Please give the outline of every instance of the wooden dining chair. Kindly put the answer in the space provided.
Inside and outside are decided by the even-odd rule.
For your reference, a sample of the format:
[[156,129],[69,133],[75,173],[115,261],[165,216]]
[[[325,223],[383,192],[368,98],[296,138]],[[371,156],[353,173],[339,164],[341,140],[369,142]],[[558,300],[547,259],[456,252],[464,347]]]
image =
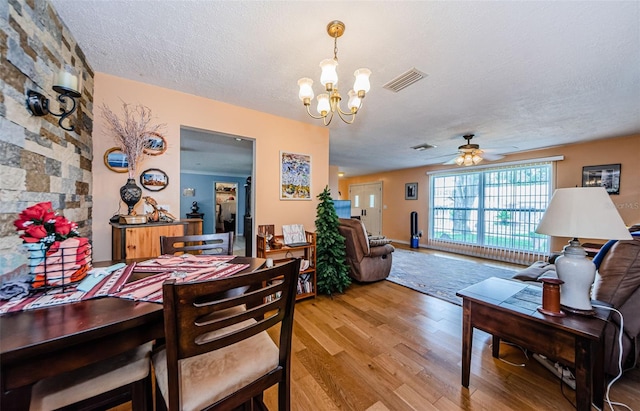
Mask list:
[[[152,388],[150,368],[150,359],[153,343],[149,342],[123,354],[53,377],[39,381],[32,387],[30,406],[29,411],[70,410],[105,410],[130,401],[132,411],[145,411],[152,408]],[[42,366],[47,366],[45,361]]]
[[[166,345],[153,355],[152,360],[156,375],[156,408],[174,410],[232,410],[242,406],[266,409],[262,400],[262,392],[273,385],[278,385],[278,411],[290,410],[290,381],[291,343],[297,280],[300,261],[296,259],[275,267],[225,278],[201,282],[181,283],[172,278],[163,284],[164,321]],[[266,330],[280,324],[273,330],[279,330],[278,345],[272,340]],[[248,291],[237,296],[223,293],[241,287],[248,287]]]
[[182,254],[186,253],[197,254],[208,254],[233,255],[233,232],[199,235],[177,236],[160,236],[161,254]]

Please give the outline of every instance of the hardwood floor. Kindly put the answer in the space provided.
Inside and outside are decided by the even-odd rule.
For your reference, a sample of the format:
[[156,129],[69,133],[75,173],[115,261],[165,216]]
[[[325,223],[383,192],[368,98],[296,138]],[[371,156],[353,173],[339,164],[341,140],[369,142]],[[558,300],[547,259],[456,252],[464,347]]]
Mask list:
[[[296,304],[292,357],[292,411],[365,410],[369,411],[436,410],[519,410],[574,410],[572,404],[563,397],[559,380],[531,357],[527,359],[521,349],[501,343],[501,358],[517,366],[491,357],[491,336],[478,330],[474,332],[470,389],[461,386],[461,307],[386,281],[364,285],[353,284],[344,294],[301,301]],[[625,403],[635,410],[640,411],[640,369],[636,368],[614,384],[610,396],[611,400]],[[277,390],[272,388],[265,393],[265,401],[270,410],[277,410]],[[564,391],[570,400],[574,402],[574,392],[565,386]]]
[[[323,296],[296,303],[292,366],[292,409],[301,411],[316,410],[481,410],[573,410],[573,406],[561,393],[559,380],[532,358],[527,359],[520,349],[501,343],[501,357],[508,362],[525,366],[514,366],[491,357],[491,336],[476,329],[474,336],[471,382],[469,389],[461,387],[461,307],[419,293],[387,281],[373,284],[351,286],[345,294],[332,297]],[[635,369],[614,385],[610,397],[640,411],[640,369]],[[277,391],[271,388],[264,396],[269,409],[276,410]],[[573,401],[573,391],[565,386],[566,395]]]

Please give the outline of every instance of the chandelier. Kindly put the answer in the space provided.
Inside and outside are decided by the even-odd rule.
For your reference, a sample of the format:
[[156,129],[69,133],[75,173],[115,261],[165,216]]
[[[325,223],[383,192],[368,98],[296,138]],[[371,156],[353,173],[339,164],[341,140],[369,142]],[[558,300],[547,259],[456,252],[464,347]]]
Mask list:
[[341,98],[338,89],[338,77],[337,73],[338,59],[337,54],[338,50],[337,45],[337,39],[342,36],[345,30],[345,26],[343,22],[335,20],[331,22],[327,25],[327,32],[334,40],[334,57],[331,59],[326,59],[320,62],[320,66],[322,70],[320,81],[327,93],[322,93],[317,96],[317,109],[319,116],[313,115],[310,110],[310,103],[314,96],[312,86],[314,81],[309,78],[302,78],[297,82],[300,88],[299,93],[299,97],[306,108],[308,114],[313,118],[318,119],[322,119],[325,126],[328,126],[331,122],[335,113],[347,124],[352,124],[359,110],[362,106],[362,101],[370,88],[369,78],[371,71],[365,68],[360,68],[354,72],[355,78],[354,88],[348,92],[349,99],[347,105],[349,111],[343,111],[340,106]]

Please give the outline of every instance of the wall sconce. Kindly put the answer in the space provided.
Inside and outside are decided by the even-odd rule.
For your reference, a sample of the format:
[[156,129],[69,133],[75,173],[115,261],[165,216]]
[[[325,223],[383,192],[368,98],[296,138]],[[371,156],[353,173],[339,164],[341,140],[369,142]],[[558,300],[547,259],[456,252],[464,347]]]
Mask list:
[[38,116],[42,116],[50,114],[56,117],[61,117],[58,123],[61,128],[68,131],[73,131],[75,126],[66,127],[62,125],[63,120],[72,114],[76,109],[77,104],[75,99],[81,96],[81,79],[74,68],[70,66],[65,66],[58,74],[55,79],[52,89],[59,94],[57,98],[60,103],[65,103],[69,100],[72,104],[71,109],[67,111],[65,108],[61,108],[61,113],[57,114],[49,111],[49,99],[40,93],[32,90],[28,90],[27,95],[27,106],[33,115]]

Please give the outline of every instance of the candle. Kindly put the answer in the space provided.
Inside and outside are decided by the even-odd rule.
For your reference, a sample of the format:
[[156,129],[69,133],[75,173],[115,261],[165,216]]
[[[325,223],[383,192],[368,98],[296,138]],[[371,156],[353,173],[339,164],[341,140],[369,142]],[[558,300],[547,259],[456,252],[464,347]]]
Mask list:
[[58,74],[54,83],[54,87],[56,86],[61,87],[65,89],[74,91],[79,92],[78,81],[78,77],[71,72],[64,69],[62,69]]

